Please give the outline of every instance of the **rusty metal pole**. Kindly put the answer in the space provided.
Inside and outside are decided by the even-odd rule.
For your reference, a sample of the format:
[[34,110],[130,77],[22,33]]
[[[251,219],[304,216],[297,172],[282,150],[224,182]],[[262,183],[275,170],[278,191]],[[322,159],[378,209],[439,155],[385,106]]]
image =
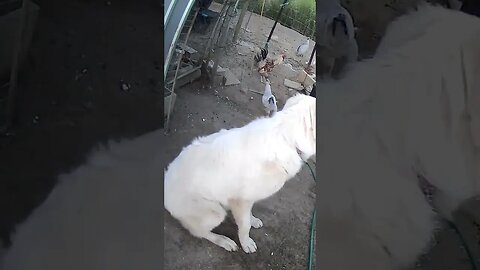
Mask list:
[[234,32],[233,41],[235,43],[237,41],[238,37],[243,21],[246,14],[247,9],[251,0],[246,0],[246,1],[243,6],[242,9],[241,13]]
[[316,45],[315,45],[311,54],[307,67],[308,67],[310,66],[316,51]]

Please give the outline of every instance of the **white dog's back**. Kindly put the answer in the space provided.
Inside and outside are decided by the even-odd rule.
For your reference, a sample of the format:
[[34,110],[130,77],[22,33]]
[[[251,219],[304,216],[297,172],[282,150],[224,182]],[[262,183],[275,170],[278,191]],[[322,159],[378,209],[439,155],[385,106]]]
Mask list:
[[[255,120],[241,128],[235,128],[228,130],[222,130],[213,134],[195,139],[189,146],[185,147],[179,155],[169,166],[165,174],[165,204],[168,210],[169,203],[183,193],[191,192],[207,198],[213,198],[224,205],[228,205],[228,199],[236,196],[257,200],[263,199],[276,191],[266,190],[259,179],[277,179],[278,183],[282,184],[298,172],[303,163],[296,150],[293,139],[282,136],[289,129],[296,129],[301,123],[296,123],[296,117],[291,118],[292,112],[285,117],[284,112],[277,117],[271,118],[262,118]],[[293,98],[286,103],[285,108],[292,106],[302,106],[297,99]],[[171,196],[179,189],[183,190],[178,194]],[[310,100],[312,98],[302,95]],[[275,164],[281,164],[283,168]]]
[[292,151],[278,142],[277,138],[264,136],[271,133],[271,127],[275,128],[270,119],[262,118],[255,121],[242,128],[237,128],[221,131],[208,136],[195,139],[192,144],[184,148],[175,161],[170,164],[165,174],[165,205],[168,211],[171,200],[177,200],[185,194],[189,196],[193,193],[208,199],[214,199],[224,205],[228,205],[228,199],[238,196],[251,196],[255,200],[264,199],[263,195],[259,193],[262,188],[260,179],[267,178],[267,173],[274,173],[279,183],[283,183],[288,177],[292,177],[300,168],[302,164],[300,158],[292,167],[291,174],[275,170],[267,171],[263,169],[269,160],[274,161],[273,152],[283,152],[287,155],[295,155]]

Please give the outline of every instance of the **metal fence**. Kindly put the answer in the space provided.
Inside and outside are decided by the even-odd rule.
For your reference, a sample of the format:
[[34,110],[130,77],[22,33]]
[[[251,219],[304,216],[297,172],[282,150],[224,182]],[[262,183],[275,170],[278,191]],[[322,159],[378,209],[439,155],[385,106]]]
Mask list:
[[[296,10],[289,4],[285,8],[278,21],[283,25],[300,33],[305,36],[309,37],[314,40],[315,38],[315,11],[305,12],[300,12]],[[268,6],[264,6],[262,11],[263,1],[252,1],[247,9],[250,11],[268,18],[275,20],[280,9],[280,3],[276,2]]]
[[[186,20],[185,24],[182,28],[177,41],[171,45],[173,52],[170,63],[166,65],[164,89],[164,101],[166,118],[165,129],[167,133],[169,129],[170,118],[175,101],[175,90],[181,87],[187,83],[200,78],[211,78],[211,82],[215,78],[213,70],[217,70],[217,67],[221,53],[225,47],[226,41],[229,37],[229,26],[230,20],[236,16],[235,7],[235,1],[227,1],[222,6],[222,10],[207,23],[201,16],[200,7],[194,5],[190,12],[185,14]],[[210,73],[208,67],[211,59],[215,64],[210,69]]]
[[[315,27],[316,17],[315,10],[305,11],[307,10],[295,10],[294,6],[290,3],[285,8],[279,20],[279,23],[302,34],[303,35],[309,37],[314,40],[315,38]],[[283,1],[279,0],[250,0],[249,3],[248,11],[252,12],[258,15],[261,15],[270,19],[275,20],[278,14]],[[246,0],[243,0],[238,2],[238,7],[242,8]],[[218,3],[223,4],[225,0],[213,0]],[[289,2],[292,2],[296,0],[289,0]]]

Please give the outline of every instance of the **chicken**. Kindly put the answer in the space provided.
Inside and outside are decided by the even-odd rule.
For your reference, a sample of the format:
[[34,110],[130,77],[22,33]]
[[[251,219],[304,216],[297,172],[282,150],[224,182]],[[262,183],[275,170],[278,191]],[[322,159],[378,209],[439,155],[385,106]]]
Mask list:
[[256,55],[254,57],[255,62],[258,63],[261,61],[266,59],[268,55],[268,49],[266,48],[257,48],[256,53]]
[[[255,48],[254,63],[257,67],[257,69],[261,68],[265,65],[267,61],[268,49],[266,48],[259,48],[257,47]],[[253,69],[253,66],[252,67]]]
[[299,56],[303,57],[305,53],[306,53],[309,48],[309,38],[307,38],[302,44],[298,46],[296,51],[296,55]]
[[268,73],[272,71],[274,67],[283,63],[286,57],[286,52],[284,51],[283,50],[281,54],[277,56],[272,58],[268,58],[259,62],[258,65],[258,72],[259,72],[261,76],[261,80],[262,84],[264,82],[264,78],[268,78],[269,74]]
[[269,76],[269,72],[273,70],[274,64],[273,66],[273,62],[267,61],[264,62],[266,63],[262,66],[258,68],[258,71],[261,76],[261,81],[263,84],[265,78],[266,80]]
[[256,63],[257,67],[257,69],[261,69],[262,68],[266,65],[267,65],[268,61],[268,59],[264,59]]
[[358,60],[358,46],[355,37],[355,27],[350,13],[340,4],[338,0],[325,0],[317,3],[320,5],[317,15],[318,32],[317,43],[317,52],[322,63],[327,66],[327,74],[331,76],[334,68],[340,59],[345,58],[349,64]]
[[276,99],[272,92],[269,80],[267,79],[265,84],[265,88],[264,93],[262,97],[262,102],[265,108],[267,113],[270,117],[274,115],[277,111],[277,104]]
[[281,54],[272,59],[273,63],[273,66],[275,66],[279,65],[283,63],[286,57],[286,52],[284,49]]

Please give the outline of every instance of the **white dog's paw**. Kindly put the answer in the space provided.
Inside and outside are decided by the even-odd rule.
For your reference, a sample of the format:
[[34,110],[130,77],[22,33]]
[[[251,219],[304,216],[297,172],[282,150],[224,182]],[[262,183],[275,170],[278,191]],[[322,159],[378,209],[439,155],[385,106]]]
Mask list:
[[242,241],[241,242],[242,249],[247,253],[252,253],[256,252],[257,248],[256,244],[253,239],[252,240],[249,236],[246,240]]
[[238,250],[238,246],[237,245],[234,241],[227,237],[223,236],[222,238],[218,239],[218,240],[217,244],[223,248],[228,251],[236,251]]
[[263,226],[263,222],[260,219],[253,216],[251,218],[251,223],[252,227],[257,229],[262,227]]

